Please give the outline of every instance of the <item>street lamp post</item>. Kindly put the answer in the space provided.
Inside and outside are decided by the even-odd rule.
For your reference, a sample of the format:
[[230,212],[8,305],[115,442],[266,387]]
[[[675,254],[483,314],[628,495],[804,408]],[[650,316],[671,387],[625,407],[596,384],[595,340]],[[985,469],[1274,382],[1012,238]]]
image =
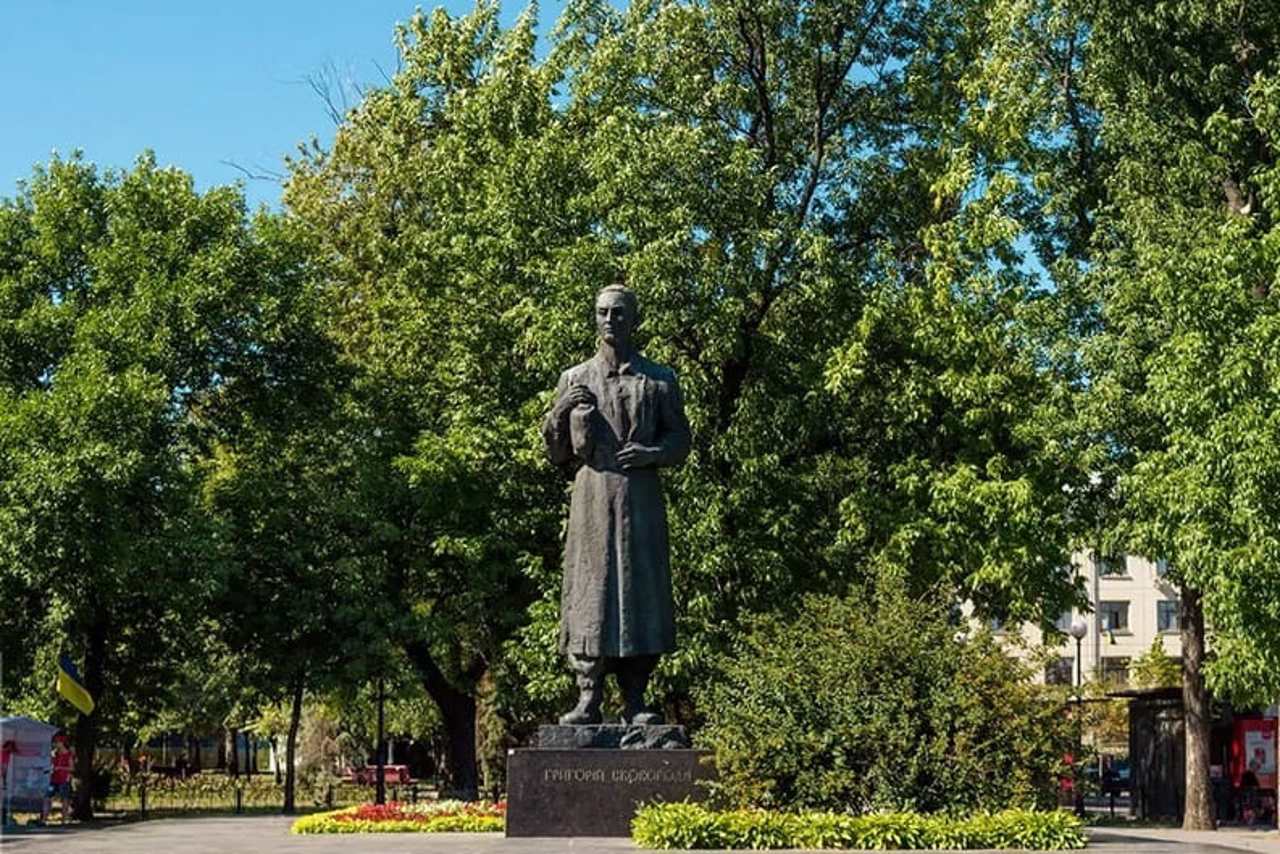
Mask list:
[[1073,764],[1073,790],[1076,814],[1081,817],[1085,817],[1085,807],[1082,786],[1082,776],[1080,772],[1083,752],[1082,689],[1082,640],[1089,630],[1084,617],[1077,616],[1070,625],[1069,633],[1076,641],[1076,692],[1075,696],[1076,712],[1076,747]]

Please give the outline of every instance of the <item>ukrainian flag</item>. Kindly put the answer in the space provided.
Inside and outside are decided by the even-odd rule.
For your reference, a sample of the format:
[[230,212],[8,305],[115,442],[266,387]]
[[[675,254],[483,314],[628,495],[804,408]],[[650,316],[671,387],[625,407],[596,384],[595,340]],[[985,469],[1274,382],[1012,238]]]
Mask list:
[[91,714],[94,708],[94,700],[84,685],[76,667],[67,655],[63,654],[59,659],[59,670],[57,680],[57,691],[83,714],[87,715]]

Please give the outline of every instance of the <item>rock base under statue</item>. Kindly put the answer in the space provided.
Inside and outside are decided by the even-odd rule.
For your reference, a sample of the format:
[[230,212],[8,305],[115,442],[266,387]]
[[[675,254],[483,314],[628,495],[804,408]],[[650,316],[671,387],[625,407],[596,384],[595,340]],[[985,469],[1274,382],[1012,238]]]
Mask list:
[[647,725],[599,724],[595,725],[555,725],[539,727],[533,746],[540,749],[618,749],[629,750],[652,749],[688,749],[692,746],[684,727],[673,725]]
[[639,804],[658,801],[703,800],[709,792],[700,782],[715,778],[710,752],[676,747],[675,743],[689,744],[683,727],[655,726],[596,725],[592,726],[541,726],[533,747],[508,752],[506,836],[511,837],[573,837],[578,836],[629,837],[631,821]]

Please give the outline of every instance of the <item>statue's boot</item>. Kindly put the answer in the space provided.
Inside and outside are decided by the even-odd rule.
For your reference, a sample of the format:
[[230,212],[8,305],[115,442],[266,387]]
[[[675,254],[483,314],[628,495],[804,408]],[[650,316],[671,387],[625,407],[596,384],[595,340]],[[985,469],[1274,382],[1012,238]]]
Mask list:
[[645,704],[644,698],[649,680],[658,658],[656,655],[625,658],[618,660],[617,675],[624,703],[622,718],[623,722],[630,725],[641,726],[663,724],[663,719],[661,715]]
[[581,725],[598,724],[602,722],[602,715],[604,664],[603,659],[569,655],[570,667],[574,670],[580,693],[576,707],[559,718],[560,725]]

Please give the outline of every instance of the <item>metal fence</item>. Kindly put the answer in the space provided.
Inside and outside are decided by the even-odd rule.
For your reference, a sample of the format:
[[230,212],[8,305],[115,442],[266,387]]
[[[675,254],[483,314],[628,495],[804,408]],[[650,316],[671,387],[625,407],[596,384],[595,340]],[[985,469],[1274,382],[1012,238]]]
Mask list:
[[[133,815],[140,816],[201,812],[245,813],[280,812],[284,802],[284,785],[276,783],[274,775],[260,775],[232,777],[220,772],[205,772],[184,777],[141,774],[110,780],[106,794],[96,805],[103,812],[122,816]],[[299,778],[295,788],[295,808],[301,812],[339,808],[375,801],[376,788],[371,785],[359,785],[340,778]],[[434,788],[425,783],[386,784],[387,801],[415,802],[434,795]]]

